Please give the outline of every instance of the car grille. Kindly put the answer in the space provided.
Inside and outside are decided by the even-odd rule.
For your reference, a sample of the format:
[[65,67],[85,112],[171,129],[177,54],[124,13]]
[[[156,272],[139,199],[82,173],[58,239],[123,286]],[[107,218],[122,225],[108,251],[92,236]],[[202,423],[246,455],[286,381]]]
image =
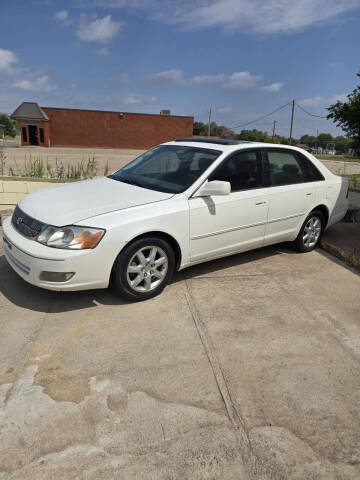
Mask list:
[[25,213],[17,206],[16,207],[12,216],[12,223],[15,229],[24,236],[29,238],[33,238],[37,236],[41,231],[45,224],[34,219]]

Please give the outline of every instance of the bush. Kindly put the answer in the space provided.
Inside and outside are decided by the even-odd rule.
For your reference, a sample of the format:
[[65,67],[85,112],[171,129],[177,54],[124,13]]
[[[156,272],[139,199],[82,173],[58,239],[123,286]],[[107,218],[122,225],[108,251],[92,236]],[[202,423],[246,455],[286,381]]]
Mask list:
[[[48,178],[66,180],[77,180],[94,178],[97,173],[97,162],[94,156],[88,157],[87,162],[83,159],[74,164],[68,165],[66,167],[56,159],[55,168],[47,160],[45,165],[43,159],[39,156],[34,157],[30,154],[25,156],[24,169],[19,168],[16,162],[14,166],[9,167],[8,174],[10,176],[14,176],[32,178]],[[0,149],[0,176],[6,176],[5,168],[6,160],[6,156],[2,149]]]

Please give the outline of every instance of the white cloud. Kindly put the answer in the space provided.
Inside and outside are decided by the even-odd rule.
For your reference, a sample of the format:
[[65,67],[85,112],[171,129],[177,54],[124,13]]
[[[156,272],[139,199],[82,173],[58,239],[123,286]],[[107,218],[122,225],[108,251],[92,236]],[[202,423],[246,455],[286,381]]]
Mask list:
[[79,27],[76,34],[80,40],[87,42],[91,42],[106,43],[113,39],[122,29],[124,27],[124,23],[115,21],[112,20],[111,15],[108,15],[102,18],[96,19],[91,22],[86,14],[81,14],[80,20]]
[[155,103],[159,100],[154,96],[149,98],[141,96],[142,95],[133,94],[135,95],[130,95],[121,99],[122,103],[126,105],[133,105],[142,104]]
[[184,83],[183,76],[183,71],[178,69],[172,69],[168,70],[153,74],[149,76],[149,81],[154,84],[161,85],[180,85]]
[[131,96],[126,97],[122,98],[122,103],[127,104],[125,105],[130,105],[139,104],[143,103],[143,100],[139,97]]
[[321,107],[328,106],[331,104],[335,103],[339,100],[344,102],[347,98],[347,96],[344,92],[343,94],[335,94],[330,97],[326,98],[322,96],[318,95],[317,95],[313,97],[304,99],[298,102],[300,106],[307,107]]
[[9,75],[16,73],[16,72],[13,66],[15,64],[18,62],[17,56],[11,51],[0,48],[0,74]]
[[64,10],[60,11],[55,14],[55,18],[57,22],[64,26],[68,26],[72,24],[73,22],[74,21],[70,18],[67,10]]
[[334,22],[345,13],[360,8],[359,0],[226,0],[93,0],[93,4],[114,8],[142,8],[147,11],[150,17],[162,20],[171,23],[177,23],[188,29],[199,29],[217,27],[234,30],[240,29],[244,32],[251,32],[263,34],[290,33],[300,31],[313,26]]
[[221,82],[224,78],[224,74],[216,74],[214,75],[198,75],[193,77],[189,79],[189,83],[197,85],[208,84],[212,84]]
[[94,53],[101,56],[109,56],[110,53],[107,47],[101,47],[103,48],[96,49],[95,48]]
[[49,85],[48,82],[49,77],[46,75],[43,76],[33,80],[19,80],[14,82],[11,86],[13,88],[24,89],[22,90],[36,91],[49,92],[55,90],[57,87],[54,85]]
[[224,86],[229,89],[246,89],[254,87],[262,78],[261,76],[251,74],[247,70],[242,72],[234,72],[229,78],[228,82]]
[[269,92],[279,92],[281,88],[282,88],[284,84],[281,82],[277,82],[261,87],[261,90]]
[[213,0],[201,1],[195,0],[195,8],[185,9],[176,15],[174,20],[188,28],[195,29],[214,27],[222,27],[233,30],[241,28],[246,31],[263,34],[288,33],[300,31],[311,26],[336,20],[342,14],[360,6],[358,0],[299,0],[295,1],[283,0]]
[[194,85],[213,84],[222,82],[226,75],[222,74],[197,75],[188,79],[184,79],[184,72],[179,69],[171,69],[153,74],[149,76],[149,81],[154,84],[161,85]]

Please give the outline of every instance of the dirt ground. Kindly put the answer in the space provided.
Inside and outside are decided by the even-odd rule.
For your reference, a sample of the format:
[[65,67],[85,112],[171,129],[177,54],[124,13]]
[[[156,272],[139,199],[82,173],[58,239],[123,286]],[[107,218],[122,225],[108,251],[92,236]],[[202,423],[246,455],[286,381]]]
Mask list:
[[[62,162],[65,167],[69,164],[73,165],[82,160],[86,162],[90,158],[95,157],[97,164],[97,176],[103,176],[107,164],[109,167],[109,173],[114,172],[134,158],[141,154],[143,150],[96,149],[86,148],[53,148],[29,147],[22,147],[18,148],[5,148],[4,150],[6,157],[6,172],[11,167],[19,168],[23,171],[25,160],[39,158],[43,160],[45,167],[47,162],[53,166],[58,162]],[[355,174],[360,173],[360,165],[349,162],[342,162],[327,160],[322,162],[334,173],[339,174]]]
[[5,148],[4,150],[6,157],[6,172],[10,167],[13,168],[23,170],[25,161],[37,159],[42,159],[44,166],[48,163],[54,167],[56,163],[60,164],[62,162],[65,168],[69,164],[73,165],[82,161],[86,162],[90,159],[95,158],[97,165],[97,176],[103,176],[105,172],[106,164],[109,168],[109,173],[114,172],[134,158],[141,154],[142,150],[97,149],[81,148],[51,148],[47,149],[39,147],[22,147],[18,148]]

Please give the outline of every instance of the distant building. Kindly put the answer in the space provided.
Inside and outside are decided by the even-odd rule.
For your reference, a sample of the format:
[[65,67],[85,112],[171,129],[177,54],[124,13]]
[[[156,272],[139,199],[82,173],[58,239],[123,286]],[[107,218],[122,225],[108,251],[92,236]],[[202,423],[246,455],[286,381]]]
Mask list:
[[295,146],[298,148],[300,148],[306,151],[310,152],[311,150],[311,149],[308,145],[304,144],[296,144]]
[[0,125],[0,139],[4,139],[5,131],[5,125],[1,124]]
[[37,103],[23,102],[10,117],[19,122],[22,146],[36,145],[46,147],[89,147],[146,149],[161,143],[179,138],[193,136],[193,117],[187,116],[178,116],[159,114],[149,114],[91,110],[45,107],[40,107]]

